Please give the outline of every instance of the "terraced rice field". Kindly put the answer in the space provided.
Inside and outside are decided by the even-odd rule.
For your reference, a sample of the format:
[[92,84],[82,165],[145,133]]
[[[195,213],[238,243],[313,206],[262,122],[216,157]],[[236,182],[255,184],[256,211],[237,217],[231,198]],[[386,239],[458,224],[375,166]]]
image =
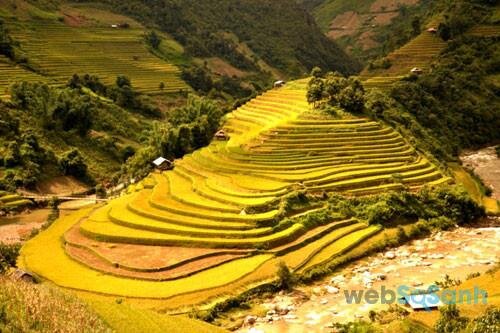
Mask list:
[[478,25],[470,30],[469,34],[474,36],[483,37],[496,37],[500,36],[500,25]]
[[435,34],[424,31],[424,32],[399,49],[391,53],[386,57],[392,64],[389,69],[369,71],[367,68],[360,74],[360,78],[363,80],[363,84],[367,87],[375,87],[382,88],[390,86],[404,76],[409,75],[411,70],[416,67],[421,68],[424,72],[429,69],[430,65],[444,48],[446,44],[440,37]]
[[9,94],[8,88],[14,83],[20,81],[45,82],[47,81],[45,77],[30,71],[20,66],[13,63],[7,58],[4,56],[0,55],[0,98],[7,98]]
[[227,118],[224,127],[231,136],[230,141],[218,141],[177,161],[173,171],[154,172],[140,183],[129,188],[126,194],[102,206],[80,211],[57,222],[49,229],[32,240],[23,248],[19,264],[61,286],[89,292],[136,298],[168,300],[168,308],[203,302],[212,297],[238,290],[275,277],[277,262],[282,261],[293,269],[299,270],[318,265],[347,252],[378,232],[380,228],[345,216],[333,215],[321,225],[309,228],[302,217],[326,209],[320,205],[311,206],[305,211],[287,213],[290,223],[280,224],[284,216],[279,203],[291,190],[302,190],[312,193],[337,192],[352,195],[377,193],[404,187],[416,189],[426,184],[438,184],[451,181],[392,129],[366,118],[331,119],[317,116],[306,103],[304,83],[292,83],[286,87],[269,91],[232,112]]
[[32,204],[30,200],[25,199],[17,194],[13,194],[2,191],[0,191],[0,210],[1,208],[12,209],[16,209],[25,206]]
[[[46,78],[33,74],[28,75],[12,69],[8,71],[0,71],[0,88],[3,95],[5,90],[13,80],[21,80],[36,81],[45,80],[54,84],[65,84],[73,74],[89,74],[96,75],[107,84],[113,84],[118,75],[127,75],[131,80],[133,85],[138,91],[150,94],[187,90],[188,86],[180,79],[180,72],[177,67],[154,56],[147,49],[144,42],[144,29],[135,27],[124,29],[108,27],[70,27],[60,22],[49,20],[39,20],[35,21],[8,21],[8,26],[14,38],[20,42],[20,46],[26,53],[30,61]],[[164,89],[160,89],[160,83],[164,83]]]

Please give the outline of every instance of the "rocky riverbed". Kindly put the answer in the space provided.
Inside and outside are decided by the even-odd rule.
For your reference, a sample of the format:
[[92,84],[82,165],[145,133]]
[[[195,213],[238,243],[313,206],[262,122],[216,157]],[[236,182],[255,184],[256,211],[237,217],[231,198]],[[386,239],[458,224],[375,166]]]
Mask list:
[[500,218],[496,217],[489,222],[497,227],[477,228],[458,228],[452,231],[439,232],[426,239],[417,240],[387,252],[371,256],[350,265],[341,271],[311,286],[301,287],[289,293],[281,293],[271,298],[261,300],[259,306],[265,310],[266,314],[261,316],[245,315],[244,324],[237,332],[243,333],[320,332],[331,332],[332,322],[346,322],[358,319],[368,319],[369,310],[383,310],[389,305],[375,304],[367,304],[364,300],[359,304],[347,304],[343,291],[372,289],[380,291],[382,286],[393,290],[402,285],[424,289],[438,281],[443,281],[446,274],[455,279],[465,280],[470,273],[483,273],[498,262],[500,253]]
[[464,151],[460,156],[461,161],[466,168],[471,169],[481,178],[486,185],[492,189],[492,197],[500,201],[500,158],[496,155],[495,146],[493,146],[474,151]]

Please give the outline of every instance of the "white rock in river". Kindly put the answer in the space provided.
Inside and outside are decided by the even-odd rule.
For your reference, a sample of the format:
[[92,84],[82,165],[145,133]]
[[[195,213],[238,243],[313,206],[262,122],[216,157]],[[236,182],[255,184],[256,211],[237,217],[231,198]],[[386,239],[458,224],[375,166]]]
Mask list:
[[294,314],[290,314],[290,313],[282,317],[286,320],[294,320],[298,319],[298,316]]
[[386,252],[384,256],[385,256],[385,258],[389,259],[393,259],[397,256],[396,255],[393,251],[390,251]]
[[327,286],[326,289],[329,294],[338,294],[340,290],[339,289],[339,288],[331,286]]
[[335,284],[336,285],[341,284],[345,282],[345,277],[342,275],[339,275],[332,277],[330,281],[331,284]]

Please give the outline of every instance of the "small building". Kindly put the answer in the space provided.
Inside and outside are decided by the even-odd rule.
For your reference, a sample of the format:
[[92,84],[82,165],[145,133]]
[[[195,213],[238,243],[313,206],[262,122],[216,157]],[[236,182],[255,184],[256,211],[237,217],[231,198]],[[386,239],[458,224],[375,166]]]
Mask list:
[[418,67],[414,67],[410,72],[413,74],[419,75],[423,73],[423,70],[422,69]]
[[438,30],[434,27],[430,27],[432,28],[428,28],[427,31],[428,32],[434,34],[436,34]]
[[400,298],[400,303],[410,308],[414,311],[426,311],[437,310],[443,304],[436,293],[428,293],[426,294],[418,294],[405,296]]
[[162,157],[159,157],[153,161],[153,165],[154,165],[156,169],[161,170],[170,170],[174,168],[174,162]]
[[284,86],[286,82],[282,80],[277,80],[279,81],[275,81],[273,85],[274,88],[279,88]]
[[36,281],[34,275],[29,272],[19,269],[15,269],[13,273],[12,272],[12,277],[16,280],[32,283],[35,283]]
[[229,136],[224,130],[220,130],[214,135],[215,139],[221,141],[225,141],[229,140]]
[[112,23],[111,28],[118,28],[119,27],[118,24],[113,24]]

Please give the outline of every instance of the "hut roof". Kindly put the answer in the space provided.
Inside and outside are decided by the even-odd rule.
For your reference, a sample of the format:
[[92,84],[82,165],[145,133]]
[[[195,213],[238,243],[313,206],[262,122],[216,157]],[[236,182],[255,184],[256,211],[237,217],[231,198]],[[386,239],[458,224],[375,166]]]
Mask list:
[[161,166],[162,164],[167,163],[171,164],[172,162],[169,160],[163,157],[159,157],[153,161],[153,164],[157,166]]
[[419,294],[404,296],[401,300],[415,311],[421,310],[425,310],[436,309],[443,304],[436,293],[430,293],[426,294]]
[[218,136],[226,136],[226,132],[222,129],[218,131],[217,131],[215,135]]
[[34,277],[32,273],[25,271],[21,269],[15,269],[13,273],[12,272],[12,277],[14,277],[16,279],[20,280],[24,278],[28,278],[34,280]]

